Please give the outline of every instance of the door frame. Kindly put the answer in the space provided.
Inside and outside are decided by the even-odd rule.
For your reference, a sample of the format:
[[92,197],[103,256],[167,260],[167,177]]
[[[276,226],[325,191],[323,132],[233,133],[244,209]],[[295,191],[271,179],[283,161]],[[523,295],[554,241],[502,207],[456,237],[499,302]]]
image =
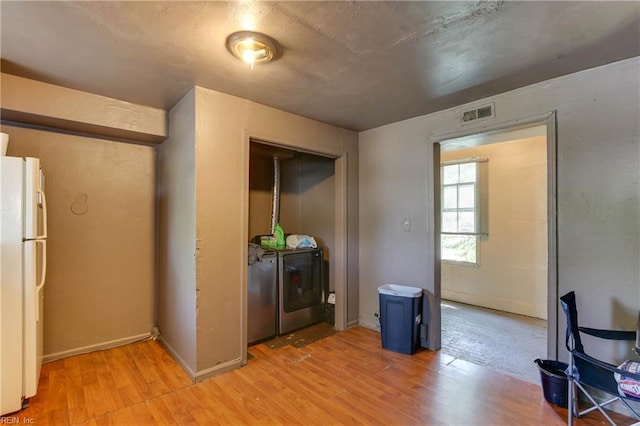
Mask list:
[[[244,241],[249,241],[249,182],[250,160],[250,145],[252,140],[264,144],[334,159],[334,202],[335,206],[334,227],[334,253],[331,258],[334,265],[332,277],[333,281],[336,301],[335,310],[335,328],[342,331],[348,329],[348,299],[347,276],[348,272],[347,257],[348,248],[347,241],[348,227],[347,212],[348,191],[347,172],[347,152],[324,152],[302,148],[293,144],[275,140],[276,138],[250,131],[245,129],[243,137],[242,157],[243,171],[242,175],[243,181],[241,233]],[[246,365],[248,358],[247,315],[248,299],[248,273],[246,265],[247,252],[246,243],[243,247],[241,277],[242,281],[241,292],[241,365]]]
[[434,301],[432,305],[429,329],[429,349],[441,349],[441,290],[440,213],[441,209],[440,188],[440,161],[441,145],[448,140],[489,133],[497,133],[546,124],[547,142],[547,238],[548,243],[547,278],[547,356],[551,359],[557,359],[559,345],[558,322],[558,258],[557,245],[558,241],[557,226],[557,114],[555,110],[551,112],[521,119],[495,123],[480,127],[471,128],[434,136],[429,136],[428,140],[432,151],[432,180],[433,184],[431,197],[433,201],[428,216],[433,218],[433,234],[432,247],[434,267],[434,288],[433,295]]

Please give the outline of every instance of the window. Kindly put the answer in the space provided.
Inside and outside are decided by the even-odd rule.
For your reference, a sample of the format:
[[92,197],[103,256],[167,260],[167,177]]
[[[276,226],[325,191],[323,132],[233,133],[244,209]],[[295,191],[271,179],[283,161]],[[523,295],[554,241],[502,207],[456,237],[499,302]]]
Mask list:
[[478,239],[482,233],[480,204],[481,192],[479,187],[480,181],[480,164],[478,160],[467,160],[453,163],[443,163],[442,168],[442,191],[441,256],[442,260],[454,261],[474,264],[478,264]]

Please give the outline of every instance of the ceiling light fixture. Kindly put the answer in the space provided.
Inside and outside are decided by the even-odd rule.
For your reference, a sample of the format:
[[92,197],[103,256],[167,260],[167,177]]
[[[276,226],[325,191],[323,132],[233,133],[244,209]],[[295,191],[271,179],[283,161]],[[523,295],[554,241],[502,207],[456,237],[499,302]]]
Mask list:
[[258,64],[270,62],[278,57],[280,53],[277,41],[270,37],[261,33],[250,31],[239,31],[228,36],[226,42],[226,46],[230,53],[242,60],[250,65],[253,70],[253,64]]

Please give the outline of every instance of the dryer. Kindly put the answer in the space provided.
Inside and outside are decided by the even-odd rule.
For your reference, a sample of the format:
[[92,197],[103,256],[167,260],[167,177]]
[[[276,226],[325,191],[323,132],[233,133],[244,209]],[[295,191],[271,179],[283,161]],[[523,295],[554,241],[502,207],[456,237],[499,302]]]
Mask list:
[[278,249],[278,334],[280,335],[321,322],[324,318],[324,311],[327,293],[324,285],[323,268],[323,252],[321,248],[307,248],[303,249]]

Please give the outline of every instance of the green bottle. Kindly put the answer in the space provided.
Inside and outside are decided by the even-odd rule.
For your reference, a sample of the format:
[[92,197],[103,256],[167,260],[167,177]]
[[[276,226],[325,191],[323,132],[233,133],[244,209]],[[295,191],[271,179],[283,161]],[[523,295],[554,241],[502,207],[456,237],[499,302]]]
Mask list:
[[284,232],[280,224],[278,222],[274,228],[274,235],[276,238],[276,247],[279,248],[283,248],[285,247],[285,243]]

